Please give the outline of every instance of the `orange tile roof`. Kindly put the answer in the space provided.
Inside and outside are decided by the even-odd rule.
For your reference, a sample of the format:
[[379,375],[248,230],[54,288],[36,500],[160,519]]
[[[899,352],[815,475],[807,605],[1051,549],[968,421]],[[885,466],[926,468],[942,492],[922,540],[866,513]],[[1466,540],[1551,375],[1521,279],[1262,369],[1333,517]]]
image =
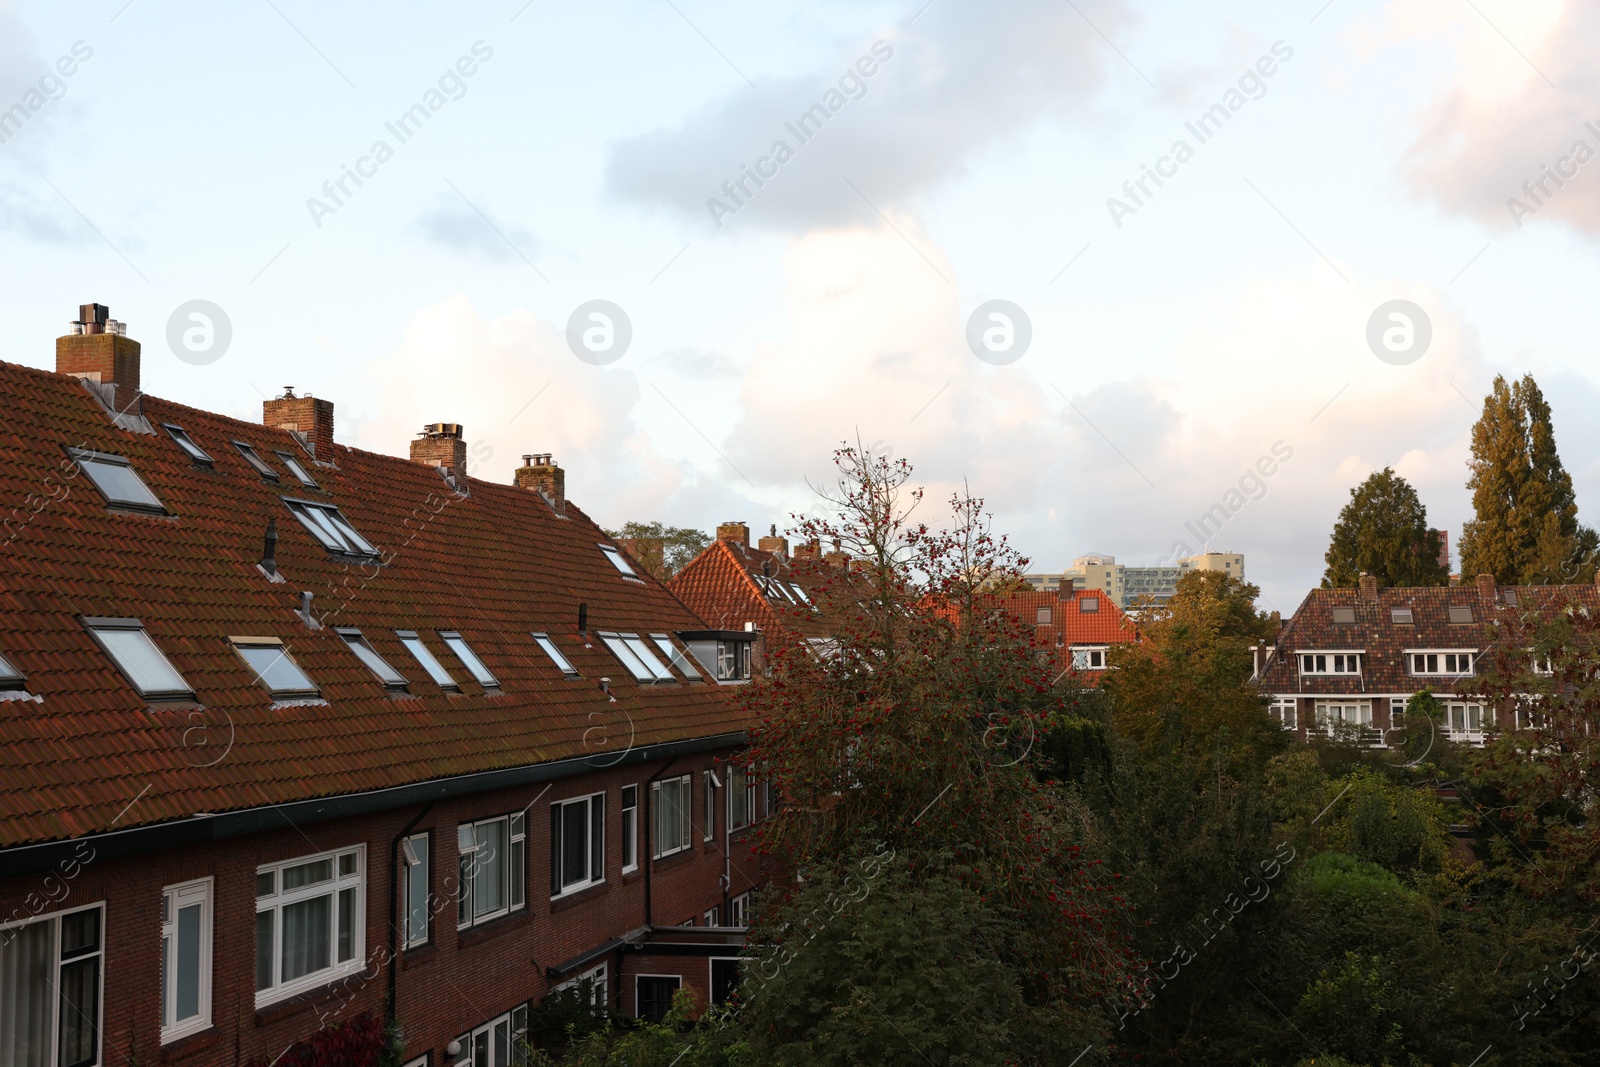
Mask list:
[[[598,640],[585,645],[577,632],[578,604],[587,602],[589,629],[646,632],[702,629],[706,625],[654,579],[626,580],[598,551],[604,532],[570,502],[562,519],[535,493],[471,479],[469,495],[455,495],[435,468],[336,445],[333,468],[312,463],[291,434],[146,396],[142,407],[155,436],[117,428],[81,383],[69,377],[0,362],[1,496],[11,516],[0,532],[0,653],[26,675],[27,689],[43,701],[0,700],[0,847],[231,810],[358,792],[595,753],[597,721],[640,746],[736,732],[746,723],[727,690],[710,684],[638,685]],[[84,629],[79,616],[136,617],[194,689],[200,707],[148,706]],[[326,704],[277,706],[227,641],[230,635],[278,637],[321,689]],[[64,451],[73,445],[126,457],[167,508],[170,518],[113,511]],[[382,566],[343,562],[320,547],[281,500],[288,497],[333,503],[386,557]],[[337,635],[333,626],[359,626],[380,654],[411,681],[409,699],[391,697]],[[397,629],[417,629],[462,687],[460,695],[442,694],[398,643]],[[457,629],[501,682],[501,693],[487,696],[436,635]],[[159,425],[177,422],[215,459],[214,472],[195,466]],[[548,631],[584,677],[567,682],[527,634]],[[280,583],[271,583],[257,568],[267,521],[277,519]],[[228,442],[249,441],[282,475],[281,486],[262,480]],[[293,452],[321,484],[321,491],[302,488],[272,453]],[[310,590],[324,629],[309,630],[297,613],[301,590]],[[599,691],[601,676],[611,678],[614,704]]]
[[[668,588],[712,626],[725,629],[743,629],[746,622],[753,622],[762,632],[795,634],[800,637],[830,636],[834,629],[816,613],[798,607],[788,601],[775,601],[763,591],[758,579],[765,577],[799,585],[810,594],[806,569],[785,557],[740,543],[718,540],[701,552],[667,581]],[[809,566],[828,566],[817,561]]]
[[[1064,671],[1072,668],[1072,649],[1076,646],[1103,646],[1139,641],[1140,637],[1132,620],[1100,589],[1086,589],[1062,595],[1057,592],[1022,592],[989,595],[985,601],[1011,614],[1025,624],[1035,627],[1035,642],[1040,648],[1055,648],[1058,668]],[[1094,684],[1099,671],[1076,671],[1080,682]],[[1049,622],[1039,622],[1040,608],[1050,610]],[[1086,601],[1097,603],[1097,609],[1086,612],[1081,609]]]

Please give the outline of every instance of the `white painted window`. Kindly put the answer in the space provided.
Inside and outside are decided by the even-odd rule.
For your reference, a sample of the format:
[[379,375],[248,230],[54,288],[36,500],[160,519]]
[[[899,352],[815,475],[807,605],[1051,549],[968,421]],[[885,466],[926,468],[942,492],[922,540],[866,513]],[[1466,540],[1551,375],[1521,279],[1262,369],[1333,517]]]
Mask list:
[[1408,650],[1407,659],[1412,676],[1471,676],[1474,672],[1475,650]]
[[364,947],[365,849],[360,847],[308,856],[258,867],[256,877],[256,1005],[260,1007],[362,969]]
[[100,1067],[100,1050],[104,904],[55,913],[0,928],[0,1057],[4,1064],[80,1067]]
[[526,1042],[528,1019],[528,1005],[522,1004],[458,1037],[450,1045],[457,1050],[450,1062],[453,1067],[512,1067],[526,1062],[523,1052]]
[[1285,729],[1293,730],[1297,728],[1297,700],[1292,697],[1275,697],[1272,701],[1268,713]]
[[1072,651],[1072,665],[1075,670],[1104,670],[1107,666],[1107,658],[1108,646],[1073,646]]
[[401,846],[399,875],[400,879],[403,944],[407,949],[427,943],[430,938],[430,837],[428,833],[420,833],[403,839]]
[[653,857],[659,859],[691,848],[692,776],[686,775],[652,783],[652,821]]
[[747,891],[731,898],[729,902],[729,926],[742,928],[748,926],[753,899],[751,893]]
[[1371,700],[1349,700],[1345,701],[1319,700],[1315,702],[1315,719],[1319,725],[1330,729],[1338,725],[1357,726],[1370,726],[1372,722]]
[[638,866],[638,785],[628,785],[621,788],[621,824],[622,838],[621,871],[626,873],[636,870]]
[[496,918],[525,905],[525,816],[519,812],[459,825],[457,833],[459,862],[458,928],[465,928]]
[[1323,652],[1303,653],[1299,654],[1300,673],[1304,675],[1325,674],[1355,675],[1361,672],[1363,653],[1356,651],[1344,651],[1342,652]]
[[712,771],[708,770],[703,773],[703,820],[702,833],[704,841],[712,841],[715,835],[716,815],[716,778]]
[[551,803],[552,878],[552,897],[584,889],[604,881],[604,817],[605,793],[599,793],[584,797]]
[[209,1028],[211,1021],[213,880],[205,878],[163,889],[161,913],[161,1041],[166,1043]]
[[1478,742],[1482,740],[1486,729],[1493,723],[1492,713],[1481,704],[1466,702],[1453,702],[1446,702],[1446,733],[1453,740],[1471,742]]

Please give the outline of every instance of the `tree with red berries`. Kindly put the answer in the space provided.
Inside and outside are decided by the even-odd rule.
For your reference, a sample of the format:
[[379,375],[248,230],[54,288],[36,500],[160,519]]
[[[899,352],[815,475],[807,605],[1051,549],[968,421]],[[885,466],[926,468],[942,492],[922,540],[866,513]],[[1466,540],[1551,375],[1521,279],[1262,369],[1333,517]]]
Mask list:
[[758,908],[743,989],[747,1034],[759,1061],[774,1063],[926,1063],[926,1046],[943,1048],[941,1063],[1060,1063],[1113,1031],[1133,970],[1121,884],[1079,841],[1080,813],[1039,777],[1041,734],[1071,696],[1054,688],[1052,661],[1037,654],[1028,626],[986,603],[985,590],[1020,574],[1025,561],[992,531],[980,498],[956,495],[949,528],[936,530],[913,518],[923,499],[907,465],[844,446],[836,452],[837,482],[823,495],[827,513],[798,520],[796,534],[836,546],[807,576],[817,610],[834,622],[835,644],[778,650],[770,677],[746,690],[747,703],[758,719],[748,756],[752,773],[768,782],[782,802],[759,828],[758,848],[774,873],[774,887]]

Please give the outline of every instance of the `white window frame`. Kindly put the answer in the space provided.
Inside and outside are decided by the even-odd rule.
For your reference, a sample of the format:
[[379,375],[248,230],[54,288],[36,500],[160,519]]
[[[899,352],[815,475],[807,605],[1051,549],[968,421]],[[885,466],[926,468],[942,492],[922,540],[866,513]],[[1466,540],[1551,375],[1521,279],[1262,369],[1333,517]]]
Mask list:
[[[620,859],[622,860],[621,873],[629,873],[637,870],[639,865],[638,828],[638,785],[634,783],[623,786],[620,793],[621,803],[621,815],[622,849]],[[630,792],[632,799],[629,803]]]
[[[1493,710],[1478,701],[1460,700],[1444,701],[1445,734],[1450,740],[1472,743],[1481,742],[1494,723]],[[1474,729],[1470,722],[1475,717],[1479,723]]]
[[[1318,728],[1331,734],[1336,726],[1343,725],[1369,729],[1373,724],[1373,714],[1372,701],[1366,698],[1358,699],[1319,699],[1314,702],[1314,720]],[[1349,713],[1354,712],[1354,717]]]
[[753,824],[755,820],[753,801],[753,790],[746,768],[732,762],[728,769],[728,810],[727,823],[730,833],[744,829]]
[[561,992],[579,987],[584,980],[591,982],[591,1005],[607,1006],[609,1002],[609,971],[607,963],[601,963],[554,986],[552,992]]
[[637,633],[607,632],[596,631],[596,635],[614,656],[630,673],[639,684],[644,685],[678,682],[677,678]]
[[1356,677],[1361,675],[1364,666],[1365,650],[1340,649],[1303,651],[1295,653],[1298,671],[1301,676],[1318,676],[1327,675]]
[[[652,859],[658,860],[689,850],[693,847],[692,832],[693,779],[692,774],[685,774],[651,782],[651,837]],[[662,788],[669,783],[682,791],[682,803],[678,811],[682,844],[670,849],[663,849],[662,829],[666,824],[666,808],[662,801],[666,791]]]
[[[520,1062],[517,1046],[519,1040],[526,1041],[529,1009],[527,1002],[518,1005],[459,1036],[455,1040],[461,1050],[450,1059],[451,1067],[472,1067],[479,1061],[493,1067],[509,1067]],[[502,1030],[506,1038],[506,1050],[504,1060],[497,1057],[493,1041],[496,1030]],[[481,1037],[485,1044],[485,1058],[481,1061],[475,1059],[475,1047]]]
[[717,665],[716,678],[717,682],[748,682],[752,676],[751,651],[753,642],[742,640],[718,640],[716,646]]
[[1286,730],[1296,730],[1298,726],[1298,702],[1296,698],[1292,697],[1275,696],[1272,700],[1268,713]]
[[[642,979],[663,980],[669,980],[674,983],[674,994],[683,988],[681,975],[673,974],[635,974],[635,995],[634,1018],[642,1018],[641,1009],[640,985]],[[671,996],[668,1000],[668,1011],[670,1011]]]
[[[212,1001],[214,879],[209,876],[201,879],[164,887],[162,891],[161,960],[161,1043],[166,1044],[210,1028]],[[198,1014],[181,1021],[174,1018],[176,1007],[176,973],[168,953],[170,944],[176,951],[179,928],[179,913],[195,906],[200,906],[197,985]]]
[[[83,624],[110,661],[142,698],[150,701],[194,699],[194,689],[167,657],[138,619],[122,618],[95,618],[83,618]],[[144,639],[149,648],[182,684],[183,688],[159,689],[147,690],[141,687],[122,660],[102,638],[102,633],[117,631],[138,632]]]
[[[526,811],[517,811],[457,824],[458,881],[457,894],[457,930],[466,930],[526,908]],[[477,896],[478,872],[482,869],[477,859],[477,851],[483,847],[479,841],[479,828],[504,822],[507,854],[501,866],[503,880],[500,888],[503,907],[477,914]],[[469,846],[463,842],[463,831],[471,835],[472,842]]]
[[439,638],[456,657],[484,690],[499,690],[500,684],[496,677],[482,661],[463,636],[456,630],[437,631]]
[[703,800],[702,809],[703,816],[702,841],[707,842],[714,840],[716,820],[716,792],[719,784],[712,770],[705,770],[702,775]]
[[750,914],[754,901],[752,892],[746,891],[729,899],[729,926],[736,928],[747,928],[749,924]]
[[[0,944],[8,944],[16,935],[14,931],[36,924],[52,923],[49,987],[51,999],[51,1019],[48,1031],[48,1063],[55,1064],[60,1061],[61,1019],[63,992],[61,973],[64,966],[77,965],[89,960],[96,960],[96,977],[94,993],[95,1017],[90,1023],[96,1050],[91,1060],[78,1062],[83,1067],[100,1067],[104,1062],[104,1019],[105,949],[107,937],[105,901],[100,901],[89,905],[65,909],[16,922],[0,924]],[[62,922],[65,918],[92,910],[98,912],[98,944],[93,950],[81,952],[70,960],[62,960]],[[6,992],[0,989],[0,997]]]
[[[1405,661],[1408,672],[1412,677],[1474,677],[1479,649],[1420,649],[1404,649]],[[1455,657],[1455,669],[1447,669],[1447,657]],[[1466,658],[1465,669],[1461,669],[1460,657]]]
[[[431,879],[432,853],[430,832],[424,831],[402,839],[397,866],[397,874],[400,878],[399,890],[400,906],[400,937],[403,949],[415,948],[430,943],[432,908]],[[418,879],[421,884],[421,934],[413,928],[413,905]]]
[[[605,882],[605,792],[599,792],[551,802],[552,899],[557,899],[583,891]],[[565,828],[565,812],[567,807],[583,805],[586,813],[583,841],[584,865],[587,873],[585,879],[568,883],[564,882],[566,851]]]
[[720,905],[715,905],[705,912],[703,916],[705,926],[709,928],[714,928],[719,926],[720,912]]
[[554,642],[553,638],[548,633],[540,632],[532,632],[531,636],[550,660],[562,673],[565,679],[575,679],[580,677],[580,673]]
[[[273,912],[272,984],[255,992],[255,1005],[260,1008],[321,986],[342,976],[361,971],[365,965],[366,848],[362,845],[299,856],[258,866],[256,872],[257,880],[271,873],[275,893],[255,898],[255,915]],[[281,979],[282,960],[283,908],[325,895],[330,898],[329,921],[329,965],[287,982]],[[328,860],[332,874],[330,879],[287,891],[282,890],[283,869]],[[354,890],[350,959],[339,961],[338,937],[343,905],[341,899],[345,890]],[[342,873],[342,859],[355,856],[353,873]]]
[[1108,670],[1107,656],[1109,649],[1109,645],[1072,645],[1071,649],[1073,670]]

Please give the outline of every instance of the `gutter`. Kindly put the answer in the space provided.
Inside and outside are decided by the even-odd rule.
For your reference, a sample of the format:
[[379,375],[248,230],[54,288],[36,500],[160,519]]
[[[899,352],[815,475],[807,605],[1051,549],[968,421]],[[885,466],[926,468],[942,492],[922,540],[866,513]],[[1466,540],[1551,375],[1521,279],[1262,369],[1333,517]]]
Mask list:
[[26,845],[0,850],[0,878],[45,871],[71,860],[83,864],[82,845],[89,844],[91,860],[119,858],[162,849],[201,844],[264,831],[300,827],[331,820],[397,809],[415,804],[551,781],[606,768],[742,745],[747,737],[743,730],[629,750],[619,761],[615,756],[587,756],[432,780],[377,790],[253,807],[225,813],[193,815],[155,824],[75,838]]

